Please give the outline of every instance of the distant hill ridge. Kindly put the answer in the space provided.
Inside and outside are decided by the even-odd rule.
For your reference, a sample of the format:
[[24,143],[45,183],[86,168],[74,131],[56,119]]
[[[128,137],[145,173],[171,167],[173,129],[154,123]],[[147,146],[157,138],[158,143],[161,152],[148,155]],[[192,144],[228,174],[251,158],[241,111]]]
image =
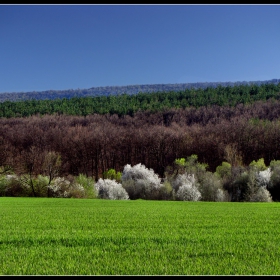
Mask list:
[[42,91],[24,92],[0,93],[0,102],[11,101],[13,102],[20,101],[36,99],[35,100],[57,99],[79,97],[92,97],[114,95],[127,94],[129,95],[141,93],[162,92],[179,91],[183,91],[187,89],[197,89],[201,88],[204,89],[208,87],[227,86],[250,85],[254,85],[269,84],[271,83],[276,84],[280,83],[280,79],[270,79],[272,80],[258,81],[227,82],[207,82],[187,83],[165,84],[150,84],[136,85],[118,86],[114,86],[94,87],[87,89],[52,90]]

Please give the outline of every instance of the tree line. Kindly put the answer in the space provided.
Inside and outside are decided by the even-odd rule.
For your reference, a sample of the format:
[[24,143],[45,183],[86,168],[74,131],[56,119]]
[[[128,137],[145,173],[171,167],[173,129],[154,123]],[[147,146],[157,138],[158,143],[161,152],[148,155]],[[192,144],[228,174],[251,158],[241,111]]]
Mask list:
[[[62,174],[71,174],[76,175],[80,173],[97,178],[110,167],[120,172],[125,164],[136,164],[140,162],[162,176],[167,166],[171,165],[176,158],[186,157],[192,154],[197,154],[200,160],[209,164],[209,170],[213,171],[226,158],[233,165],[237,154],[242,158],[243,164],[247,165],[253,160],[263,157],[267,164],[272,160],[280,159],[280,124],[279,120],[280,110],[280,101],[270,100],[265,102],[261,101],[246,105],[240,104],[235,107],[205,106],[197,109],[192,107],[167,110],[161,112],[153,113],[148,111],[135,113],[133,117],[129,115],[119,116],[115,114],[96,114],[85,116],[53,115],[35,115],[24,118],[0,118],[0,166],[8,165],[19,171],[32,160],[34,161],[34,172],[40,173],[40,158],[47,152],[53,151],[60,154],[63,163],[61,169]],[[231,155],[230,150],[234,150]]]
[[89,97],[77,97],[56,99],[36,100],[34,99],[14,102],[8,101],[0,103],[0,117],[26,117],[38,114],[42,115],[51,114],[60,114],[83,116],[94,114],[116,114],[120,116],[130,115],[131,116],[140,111],[142,112],[149,111],[153,113],[176,108],[184,108],[192,107],[196,108],[215,105],[220,106],[230,106],[234,107],[240,104],[251,104],[257,101],[265,101],[272,98],[278,101],[280,90],[280,83],[276,84],[271,83],[258,85],[254,84],[250,85],[220,86],[195,89],[189,89],[178,91],[141,93],[130,95],[125,93],[116,95]]
[[113,168],[103,173],[104,178],[99,178],[97,182],[92,178],[84,175],[59,177],[59,168],[61,163],[59,155],[53,152],[49,152],[43,161],[44,173],[36,175],[32,174],[32,169],[26,170],[27,173],[18,175],[8,168],[0,168],[0,196],[56,197],[71,198],[93,198],[117,200],[123,199],[170,200],[193,201],[240,202],[268,202],[279,201],[280,195],[279,189],[280,179],[280,160],[274,160],[270,162],[270,166],[266,166],[262,157],[257,161],[252,161],[249,166],[232,166],[227,162],[223,162],[213,173],[206,170],[207,164],[199,162],[197,155],[192,155],[186,158],[180,158],[175,160],[173,166],[167,168],[163,179],[151,169],[147,168],[143,164],[139,163],[133,166],[126,164],[122,172],[116,172]]

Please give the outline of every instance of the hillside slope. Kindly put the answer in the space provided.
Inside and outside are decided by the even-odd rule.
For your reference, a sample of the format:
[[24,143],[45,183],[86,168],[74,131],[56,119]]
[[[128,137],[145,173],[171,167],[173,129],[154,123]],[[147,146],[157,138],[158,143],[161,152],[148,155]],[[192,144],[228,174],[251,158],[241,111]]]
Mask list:
[[181,91],[187,89],[197,89],[201,88],[204,89],[208,87],[226,86],[245,85],[255,84],[258,85],[270,83],[276,84],[280,83],[280,79],[270,79],[272,80],[260,81],[253,81],[231,82],[208,82],[169,84],[154,84],[138,85],[116,86],[94,87],[87,89],[79,89],[57,90],[38,91],[28,92],[24,92],[0,93],[0,102],[9,101],[21,101],[34,99],[36,100],[57,99],[77,97],[91,97],[98,96],[119,95],[125,93],[130,95],[134,94],[152,92],[160,92]]

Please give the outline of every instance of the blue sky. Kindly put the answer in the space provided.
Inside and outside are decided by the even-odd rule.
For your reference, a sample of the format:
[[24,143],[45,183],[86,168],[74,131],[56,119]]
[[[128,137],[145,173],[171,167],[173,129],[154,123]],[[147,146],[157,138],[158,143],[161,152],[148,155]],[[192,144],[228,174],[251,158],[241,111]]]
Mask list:
[[148,84],[162,84],[208,82],[260,81],[280,78],[280,5],[119,5],[93,5],[0,5],[0,93],[53,90],[80,89],[102,86],[118,86]]

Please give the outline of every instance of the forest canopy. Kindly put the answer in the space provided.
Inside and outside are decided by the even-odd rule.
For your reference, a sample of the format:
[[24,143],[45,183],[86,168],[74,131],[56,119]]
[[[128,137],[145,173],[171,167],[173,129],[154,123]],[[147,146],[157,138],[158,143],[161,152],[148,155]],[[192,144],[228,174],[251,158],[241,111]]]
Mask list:
[[120,116],[128,115],[132,116],[139,111],[143,112],[148,111],[153,113],[169,109],[180,108],[184,109],[190,107],[198,108],[204,106],[210,106],[214,105],[235,107],[239,104],[251,104],[257,101],[265,101],[272,98],[276,100],[280,99],[280,83],[276,84],[249,85],[227,86],[208,87],[204,89],[188,89],[181,91],[142,93],[131,95],[125,93],[117,95],[90,97],[77,97],[57,99],[36,100],[36,99],[13,102],[7,101],[0,103],[0,117],[26,117],[38,114],[42,115],[49,114],[60,114],[82,116],[86,116],[92,114],[116,114]]

